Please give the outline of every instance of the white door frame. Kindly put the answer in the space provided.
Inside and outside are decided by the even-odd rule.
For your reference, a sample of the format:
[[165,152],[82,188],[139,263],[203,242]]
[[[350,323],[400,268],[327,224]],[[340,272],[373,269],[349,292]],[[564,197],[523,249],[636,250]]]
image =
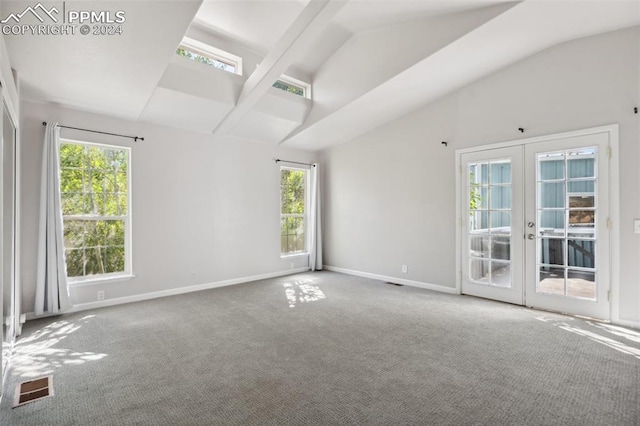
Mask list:
[[[8,55],[4,41],[0,38],[0,107],[5,109],[14,126],[13,157],[14,212],[13,225],[14,235],[12,247],[13,253],[13,275],[12,279],[13,289],[13,298],[12,302],[14,311],[12,329],[12,346],[14,338],[21,332],[21,310],[20,257],[20,206],[21,200],[20,193],[20,178],[21,174],[20,159],[20,131],[18,87],[8,60]],[[2,394],[5,378],[0,371],[0,394]],[[10,366],[8,364],[4,374],[8,373]],[[0,134],[3,138],[2,127],[0,123]],[[0,355],[0,366],[3,359]],[[0,317],[4,320],[4,312]]]
[[607,125],[547,135],[509,141],[455,150],[456,191],[456,292],[461,295],[463,269],[462,260],[462,251],[464,234],[462,229],[463,223],[461,198],[462,154],[485,150],[544,142],[561,139],[583,136],[598,133],[608,133],[611,148],[609,154],[609,206],[611,225],[610,233],[609,278],[611,295],[609,320],[613,322],[619,322],[619,284],[620,266],[619,262],[620,254],[620,214],[619,210],[620,198],[619,190],[620,186],[619,177],[619,124]]
[[13,156],[14,166],[14,189],[15,193],[14,200],[14,278],[14,290],[14,337],[20,335],[25,316],[21,314],[22,309],[21,302],[22,295],[21,276],[21,258],[20,256],[21,250],[21,149],[20,106],[18,88],[18,81],[11,68],[5,43],[0,38],[0,85],[2,89],[0,98],[2,101],[1,105],[6,108],[8,114],[13,123],[15,131]]

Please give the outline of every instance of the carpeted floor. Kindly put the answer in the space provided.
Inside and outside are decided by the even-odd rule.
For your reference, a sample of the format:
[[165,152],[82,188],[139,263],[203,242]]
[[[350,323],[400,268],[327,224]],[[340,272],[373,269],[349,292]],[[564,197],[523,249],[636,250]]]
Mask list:
[[[618,327],[465,296],[456,296],[328,272],[295,275],[29,322],[17,344],[8,385],[0,406],[0,425],[367,425],[549,425],[640,425],[640,332]],[[12,409],[13,390],[19,382],[51,374],[55,396]]]

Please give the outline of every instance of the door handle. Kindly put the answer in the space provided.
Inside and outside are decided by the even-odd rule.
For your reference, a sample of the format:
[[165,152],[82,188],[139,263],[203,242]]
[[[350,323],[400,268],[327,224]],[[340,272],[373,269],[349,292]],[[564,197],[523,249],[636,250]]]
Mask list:
[[528,234],[527,237],[529,240],[533,240],[535,239],[535,235],[533,234]]
[[527,225],[529,228],[533,228],[535,225],[535,223],[531,221],[530,222],[529,221]]

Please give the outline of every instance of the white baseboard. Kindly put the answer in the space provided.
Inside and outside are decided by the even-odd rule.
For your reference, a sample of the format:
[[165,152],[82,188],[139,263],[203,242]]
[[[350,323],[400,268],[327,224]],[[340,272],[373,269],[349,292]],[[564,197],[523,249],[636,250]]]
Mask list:
[[359,271],[325,265],[324,264],[323,269],[336,272],[373,279],[416,287],[451,294],[460,294],[455,288],[447,287],[440,285],[427,283],[394,277]]
[[[294,269],[220,281],[153,292],[74,305],[72,309],[63,313],[36,316],[34,312],[26,313],[26,320],[31,320],[41,318],[105,307],[141,301],[216,288],[272,278],[310,271],[308,267]],[[341,273],[411,286],[451,294],[460,294],[455,288],[383,275],[324,265],[322,269]],[[633,328],[640,329],[640,322],[631,320],[618,319],[611,320],[612,324]]]
[[299,273],[310,271],[308,267],[299,268],[251,276],[220,281],[170,289],[117,298],[79,304],[74,305],[70,310],[56,314],[48,314],[36,316],[34,312],[30,312],[26,314],[26,320],[32,320],[52,316],[77,312],[93,309],[123,304],[153,299],[163,297],[188,293],[233,285],[255,281]]
[[615,325],[619,325],[640,330],[640,322],[638,321],[628,320],[618,319],[620,318],[611,321],[611,323]]
[[[351,275],[374,279],[382,281],[390,282],[427,289],[452,294],[460,294],[455,288],[451,288],[439,285],[426,283],[377,274],[353,270],[326,265],[322,267],[327,270]],[[611,324],[637,329],[640,329],[640,322],[631,320],[618,319],[611,320]]]

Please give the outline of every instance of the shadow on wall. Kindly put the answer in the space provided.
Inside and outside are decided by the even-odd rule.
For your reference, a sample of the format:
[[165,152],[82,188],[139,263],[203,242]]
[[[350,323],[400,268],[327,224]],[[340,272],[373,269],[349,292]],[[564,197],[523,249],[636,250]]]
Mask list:
[[298,303],[306,303],[318,301],[326,298],[326,297],[322,290],[316,285],[315,285],[313,280],[298,280],[296,281],[283,283],[287,300],[290,308],[295,308]]
[[12,367],[19,376],[26,378],[38,377],[53,373],[55,369],[72,365],[80,365],[92,361],[97,361],[107,356],[107,354],[90,352],[79,352],[58,347],[65,338],[79,329],[96,315],[88,315],[74,323],[64,320],[52,323],[26,337],[19,340],[15,345],[14,354],[12,358]]
[[593,341],[623,353],[634,357],[640,360],[640,332],[618,326],[590,321],[583,322],[588,326],[582,328],[575,325],[571,325],[565,320],[552,319],[543,315],[535,318],[541,321],[549,323],[564,330],[587,338]]

